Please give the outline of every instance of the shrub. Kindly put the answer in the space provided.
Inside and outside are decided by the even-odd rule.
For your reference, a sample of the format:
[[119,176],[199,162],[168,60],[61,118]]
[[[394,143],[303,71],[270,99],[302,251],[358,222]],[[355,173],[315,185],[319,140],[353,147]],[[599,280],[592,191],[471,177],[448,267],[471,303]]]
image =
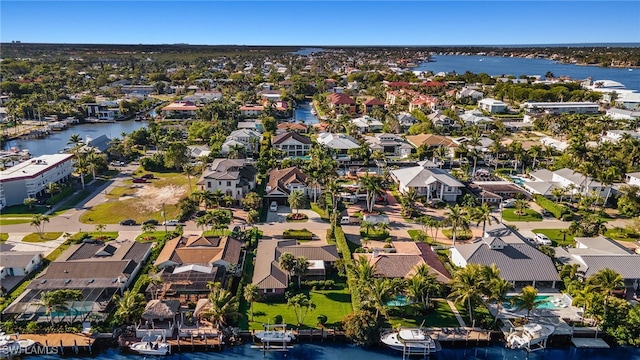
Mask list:
[[561,220],[564,221],[572,221],[574,216],[570,213],[566,213],[561,216]]
[[273,316],[273,323],[276,324],[281,324],[283,323],[283,319],[282,315],[278,315],[280,314]]
[[314,289],[327,290],[331,290],[335,288],[335,281],[333,280],[309,280],[301,283],[304,287]]
[[[456,240],[458,240],[462,241],[471,239],[473,235],[471,231],[467,229],[468,230],[462,229],[458,229],[456,232]],[[453,239],[452,229],[443,229],[441,233],[449,239]]]
[[326,315],[322,314],[321,314],[317,316],[317,320],[319,324],[324,325],[327,321],[328,319]]
[[563,215],[567,214],[572,215],[571,211],[568,207],[563,205],[557,204],[541,195],[537,195],[533,198],[535,202],[544,209],[550,212],[558,219],[563,219]]
[[283,238],[288,239],[307,240],[311,240],[313,235],[310,231],[306,229],[298,230],[288,229],[283,232]]

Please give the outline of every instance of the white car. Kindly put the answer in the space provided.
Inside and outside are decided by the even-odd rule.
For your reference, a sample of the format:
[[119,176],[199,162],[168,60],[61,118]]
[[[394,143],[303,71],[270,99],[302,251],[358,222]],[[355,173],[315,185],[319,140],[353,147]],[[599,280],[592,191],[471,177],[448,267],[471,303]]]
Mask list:
[[516,199],[507,199],[502,202],[502,207],[505,208],[511,208],[515,207],[516,201]]
[[272,203],[271,201],[270,207],[270,211],[275,212],[278,210],[278,206],[277,202],[273,201]]
[[162,225],[171,226],[183,225],[184,227],[184,224],[180,222],[180,221],[176,219],[172,219],[162,223]]
[[539,245],[552,245],[552,243],[550,239],[544,234],[538,233],[536,233],[534,238],[534,242]]

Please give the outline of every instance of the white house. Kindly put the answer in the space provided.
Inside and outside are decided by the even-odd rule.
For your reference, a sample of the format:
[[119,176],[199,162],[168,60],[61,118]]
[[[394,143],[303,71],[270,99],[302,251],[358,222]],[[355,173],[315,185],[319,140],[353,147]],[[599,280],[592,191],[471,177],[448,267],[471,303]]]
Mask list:
[[541,169],[534,171],[529,174],[533,181],[526,181],[522,184],[524,188],[532,193],[547,196],[553,196],[552,191],[556,188],[568,189],[569,195],[588,194],[594,191],[598,196],[605,197],[610,190],[611,186],[606,186],[590,177],[567,168],[551,171],[545,169]]
[[640,172],[636,172],[632,173],[627,173],[625,176],[625,182],[630,185],[635,185],[640,186]]
[[443,169],[435,168],[431,168],[434,164],[429,161],[421,161],[418,166],[403,168],[391,171],[391,176],[398,185],[398,188],[401,193],[407,193],[412,187],[420,196],[426,196],[428,200],[437,198],[444,201],[455,202],[458,196],[462,195],[463,184]]
[[490,98],[485,98],[478,101],[478,108],[484,111],[491,113],[501,113],[507,111],[507,104],[499,100],[494,99]]
[[372,152],[378,150],[387,155],[400,157],[404,158],[409,156],[413,148],[410,144],[406,143],[400,136],[394,134],[383,133],[372,136],[367,136],[364,138]]
[[239,129],[231,132],[227,137],[223,144],[220,152],[223,154],[228,153],[231,147],[235,145],[240,145],[245,148],[248,153],[252,153],[258,150],[258,146],[261,138],[261,134],[255,130],[247,129]]
[[621,140],[626,136],[629,136],[634,139],[640,139],[640,133],[635,131],[625,130],[608,130],[602,138],[601,137],[601,142],[609,142],[616,143]]
[[470,110],[459,116],[461,120],[465,122],[466,125],[474,125],[485,126],[488,124],[494,123],[492,119],[483,115],[481,111],[475,110]]
[[49,183],[59,183],[70,178],[73,170],[72,154],[54,154],[50,155],[44,155],[28,160],[6,169],[0,172],[0,207],[22,204],[25,198],[43,195]]
[[635,111],[631,110],[614,108],[611,108],[606,111],[606,115],[612,119],[615,120],[635,120],[640,118],[640,111]]
[[350,157],[348,154],[348,150],[355,149],[360,147],[359,143],[353,138],[349,136],[344,134],[324,133],[320,133],[316,140],[319,144],[323,145],[335,151],[337,155],[335,158],[340,161],[350,161]]
[[6,277],[22,277],[28,275],[40,265],[42,261],[42,252],[10,251],[3,251],[0,255],[0,279],[3,279],[3,285]]
[[230,159],[217,158],[213,162],[203,173],[197,184],[200,190],[208,190],[213,192],[220,190],[226,195],[231,196],[237,200],[241,200],[249,191],[255,188],[257,169],[250,164],[247,163],[246,159]]
[[473,100],[477,100],[481,99],[484,95],[483,93],[477,90],[471,88],[465,87],[460,90],[460,91],[456,93],[456,99],[458,99],[469,98]]
[[572,114],[595,114],[599,112],[599,106],[597,103],[587,102],[527,102],[521,105],[521,108],[525,108],[525,113],[536,113],[559,114],[567,113]]
[[276,136],[272,140],[272,144],[273,148],[283,151],[286,157],[303,157],[308,155],[312,146],[312,142],[309,137],[301,135],[296,132],[286,132]]
[[382,130],[383,124],[382,122],[376,119],[366,115],[359,118],[352,119],[351,121],[357,128],[359,133],[364,133],[380,131]]

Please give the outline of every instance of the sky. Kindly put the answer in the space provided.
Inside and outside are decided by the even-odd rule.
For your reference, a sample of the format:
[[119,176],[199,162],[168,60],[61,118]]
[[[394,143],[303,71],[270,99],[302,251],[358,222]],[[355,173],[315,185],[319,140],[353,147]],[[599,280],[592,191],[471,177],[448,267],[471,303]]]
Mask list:
[[37,1],[23,0],[19,1],[1,0],[0,5],[0,42],[20,41],[26,43],[155,44],[252,45],[402,45],[428,46],[449,45],[502,45],[604,43],[640,43],[640,1],[576,1],[566,0],[544,1],[505,0],[501,1],[429,1],[305,1],[161,1]]

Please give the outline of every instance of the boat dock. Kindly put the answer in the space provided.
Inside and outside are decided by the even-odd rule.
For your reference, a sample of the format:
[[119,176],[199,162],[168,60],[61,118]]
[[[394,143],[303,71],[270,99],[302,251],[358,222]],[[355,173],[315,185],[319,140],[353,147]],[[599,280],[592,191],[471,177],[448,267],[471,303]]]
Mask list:
[[607,349],[611,347],[602,339],[600,338],[573,338],[571,341],[576,348],[586,348],[603,349]]
[[486,346],[491,344],[495,340],[502,336],[501,332],[497,332],[475,328],[458,327],[460,328],[427,328],[426,330],[430,337],[440,343],[444,347],[473,346]]
[[44,335],[32,334],[20,334],[19,339],[25,339],[34,340],[37,350],[33,351],[33,354],[50,354],[65,355],[92,354],[93,352],[94,339],[86,335],[69,333],[53,333]]
[[[166,339],[165,341],[170,345],[172,352],[184,352],[191,351],[195,352],[218,351],[222,350],[224,343],[221,336],[210,337],[206,336],[192,336],[188,338]],[[130,345],[140,341],[141,338],[120,336],[118,342],[120,347],[128,349]]]

